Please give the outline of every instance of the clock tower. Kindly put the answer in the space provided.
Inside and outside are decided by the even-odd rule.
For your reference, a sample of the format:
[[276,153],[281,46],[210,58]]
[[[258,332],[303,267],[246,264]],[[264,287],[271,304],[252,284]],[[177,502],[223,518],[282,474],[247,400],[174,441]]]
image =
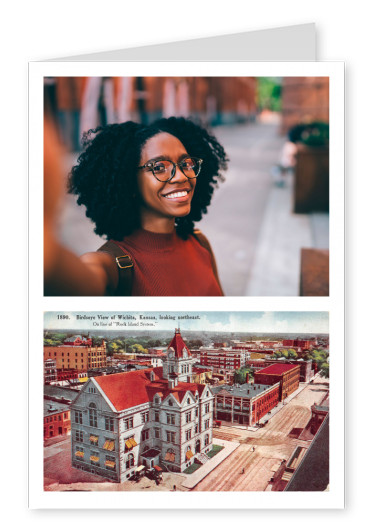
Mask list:
[[166,358],[163,363],[163,378],[169,380],[175,380],[176,383],[180,381],[189,383],[193,382],[192,369],[194,361],[191,354],[182,337],[180,332],[180,328],[176,328],[174,337],[169,345]]

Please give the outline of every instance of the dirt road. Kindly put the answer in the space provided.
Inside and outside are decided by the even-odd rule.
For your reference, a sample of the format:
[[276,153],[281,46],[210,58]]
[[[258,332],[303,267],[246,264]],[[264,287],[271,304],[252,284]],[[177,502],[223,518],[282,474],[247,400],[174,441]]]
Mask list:
[[297,445],[308,447],[312,436],[307,437],[307,432],[303,431],[311,417],[311,405],[322,400],[328,389],[328,381],[317,378],[314,383],[310,384],[270,420],[266,427],[260,429],[256,432],[250,432],[243,429],[222,427],[213,431],[214,436],[219,439],[236,440],[241,444],[227,459],[200,482],[193,490],[198,491],[263,491],[267,487],[269,480],[277,469],[283,459],[288,459]]

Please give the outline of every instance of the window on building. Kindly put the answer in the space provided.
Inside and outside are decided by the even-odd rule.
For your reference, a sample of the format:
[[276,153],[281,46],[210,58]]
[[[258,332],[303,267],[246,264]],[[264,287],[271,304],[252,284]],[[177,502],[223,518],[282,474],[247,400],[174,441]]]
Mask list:
[[76,446],[75,449],[75,457],[79,460],[83,460],[84,458],[84,448],[80,446]]
[[114,451],[115,449],[115,441],[112,439],[106,439],[104,443],[103,448],[104,449],[108,451]]
[[209,436],[208,434],[205,436],[204,445],[207,446],[209,445]]
[[[80,424],[82,424],[82,412],[75,411],[75,423]],[[67,414],[64,414],[64,418],[66,418],[65,415]]]
[[77,430],[75,430],[75,441],[79,442],[83,442],[84,435],[83,431]]
[[189,461],[193,456],[193,452],[192,454],[191,446],[187,446],[186,451],[186,459],[184,460]]
[[89,439],[90,444],[94,446],[98,446],[98,444],[99,436],[98,436],[94,434],[90,434]]
[[205,429],[209,429],[210,422],[209,420],[205,420],[205,424],[204,422]]
[[127,470],[133,467],[134,467],[134,456],[131,452],[130,454],[128,454],[126,459],[125,462],[125,469]]
[[149,421],[149,412],[144,412],[146,413],[142,413],[142,422],[145,423]]
[[175,463],[175,450],[171,448],[169,448],[166,453],[164,458],[165,460],[173,463],[174,461]]
[[197,408],[196,407],[195,414],[196,412],[196,417],[198,417],[199,413],[199,409]]
[[127,430],[133,428],[133,417],[128,417],[124,419],[124,429]]
[[90,460],[91,464],[95,466],[100,467],[100,463],[99,452],[93,451],[91,451]]
[[155,428],[154,432],[155,436],[155,438],[159,439],[160,437],[160,430],[159,428]]
[[159,422],[159,412],[155,412],[154,417],[155,415],[155,421],[158,422]]
[[148,429],[149,430],[144,430],[141,435],[141,440],[144,441],[149,439],[150,434],[150,430]]
[[175,441],[175,432],[167,431],[166,432],[166,436],[167,442],[171,442],[174,443]]
[[209,404],[205,404],[205,413],[209,413],[210,409],[210,404],[208,403]]
[[191,439],[192,437],[192,430],[190,429],[188,430],[186,430],[186,439],[187,441]]
[[94,403],[90,403],[89,406],[89,425],[92,427],[97,427],[97,413],[96,406]]
[[167,414],[167,424],[170,424],[175,425],[175,415]]
[[192,418],[190,417],[192,417],[191,412],[187,412],[186,415],[186,423],[191,422]]
[[105,458],[105,465],[106,469],[109,469],[115,471],[116,469],[116,462],[114,457],[109,455],[106,455]]
[[105,430],[108,431],[114,431],[114,419],[110,417],[105,416]]
[[199,433],[198,432],[198,424],[196,424],[195,427],[195,434]]
[[135,447],[137,446],[137,442],[135,440],[135,434],[132,434],[124,440],[124,451],[125,453],[130,451]]

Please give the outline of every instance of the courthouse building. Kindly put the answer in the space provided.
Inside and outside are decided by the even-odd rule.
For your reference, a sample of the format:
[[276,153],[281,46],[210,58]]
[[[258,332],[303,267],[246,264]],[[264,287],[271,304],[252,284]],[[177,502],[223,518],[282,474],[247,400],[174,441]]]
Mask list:
[[180,329],[176,329],[175,334],[168,348],[162,367],[152,368],[91,378],[84,386],[71,407],[72,439],[72,466],[103,476],[113,481],[122,482],[134,475],[136,468],[140,465],[151,467],[157,465],[168,471],[181,472],[196,460],[204,462],[212,445],[213,394],[207,385],[193,383],[192,365],[194,361],[180,333]]

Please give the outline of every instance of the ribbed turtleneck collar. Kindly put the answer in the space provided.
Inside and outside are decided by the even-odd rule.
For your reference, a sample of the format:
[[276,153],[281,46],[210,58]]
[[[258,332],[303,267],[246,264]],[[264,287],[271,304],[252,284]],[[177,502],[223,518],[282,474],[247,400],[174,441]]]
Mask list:
[[131,242],[136,247],[140,249],[146,250],[150,252],[164,252],[169,251],[173,249],[176,242],[177,238],[176,230],[170,233],[158,233],[152,232],[142,229],[138,229],[133,233],[129,236],[126,237],[126,240]]

